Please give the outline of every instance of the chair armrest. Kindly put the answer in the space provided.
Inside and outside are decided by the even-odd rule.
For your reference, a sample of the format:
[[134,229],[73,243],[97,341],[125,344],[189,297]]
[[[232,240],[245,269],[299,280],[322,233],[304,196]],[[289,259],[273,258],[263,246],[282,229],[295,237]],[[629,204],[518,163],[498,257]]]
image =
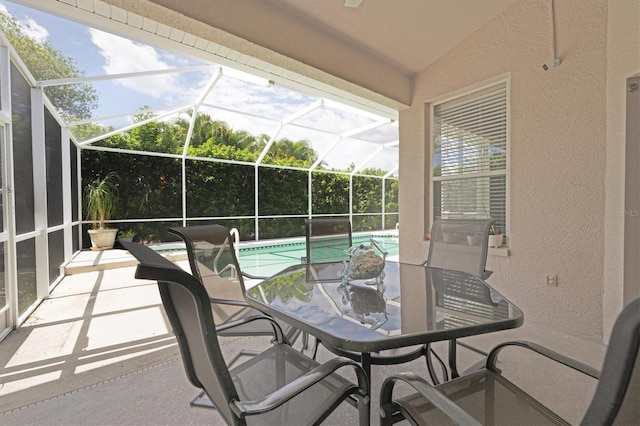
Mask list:
[[535,352],[548,358],[564,365],[598,380],[600,376],[600,371],[588,365],[566,356],[551,350],[545,347],[535,343],[526,341],[510,341],[508,342],[504,342],[496,346],[492,349],[487,357],[486,364],[486,368],[492,371],[497,371],[496,364],[498,355],[505,347],[512,346],[516,346],[525,348]]
[[259,276],[251,274],[248,273],[243,271],[243,272],[240,273],[244,276],[242,277],[246,277],[250,279],[256,279],[265,280],[269,278],[270,277],[264,276]]
[[438,410],[448,417],[453,423],[461,425],[480,425],[480,423],[467,413],[460,407],[435,388],[414,373],[400,373],[388,377],[383,383],[380,393],[380,414],[382,418],[391,418],[395,410],[393,407],[392,395],[395,384],[399,381],[405,382],[412,387],[432,404]]
[[216,331],[218,332],[244,324],[259,320],[265,320],[271,322],[274,329],[274,336],[277,342],[281,344],[288,344],[288,340],[284,336],[281,326],[271,317],[260,315],[254,315],[235,321],[231,321],[219,326],[216,326]]
[[250,401],[239,401],[235,400],[230,402],[231,409],[240,417],[268,412],[287,402],[292,398],[325,378],[340,368],[347,366],[353,367],[356,373],[359,391],[360,395],[365,398],[369,398],[369,389],[364,371],[361,366],[354,361],[344,357],[336,357],[322,364],[267,396],[258,400]]
[[251,307],[250,306],[247,302],[243,300],[225,299],[210,297],[209,299],[210,303],[220,304],[231,305],[247,307]]

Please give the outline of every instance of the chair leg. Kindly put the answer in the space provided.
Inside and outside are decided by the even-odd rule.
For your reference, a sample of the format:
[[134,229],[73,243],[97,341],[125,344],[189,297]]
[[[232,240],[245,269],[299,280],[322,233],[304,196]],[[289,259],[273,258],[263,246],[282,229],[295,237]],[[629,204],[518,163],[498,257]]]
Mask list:
[[457,340],[457,344],[465,348],[475,352],[486,357],[488,356],[488,353],[482,350],[468,344],[464,342],[458,341]]
[[315,341],[313,350],[311,358],[315,360],[317,355],[318,348],[320,343],[320,340],[317,338],[315,338]]
[[216,409],[216,407],[205,393],[206,392],[202,391],[190,402],[190,405],[193,406],[205,408],[209,408]]
[[[393,389],[395,385],[395,380],[385,380],[381,388],[379,398],[379,404],[380,426],[390,426],[400,421],[404,420],[404,417],[392,400]],[[424,346],[428,349],[428,345]]]
[[234,365],[235,363],[240,357],[245,356],[251,357],[257,355],[261,353],[261,351],[257,350],[250,350],[242,349],[226,364],[230,367]]
[[360,426],[370,426],[370,394],[364,397],[360,396],[358,400],[359,422]]
[[[462,342],[458,342],[455,338],[448,341],[448,355],[449,369],[452,380],[460,376],[457,370],[457,345],[464,347],[484,356],[488,355],[486,352]],[[434,368],[431,356],[434,356],[438,361],[442,369],[443,381],[445,382],[449,380],[449,374],[446,366],[442,359],[427,344],[427,349],[425,355],[427,363],[427,367],[434,386],[440,383]],[[483,366],[486,362],[484,359],[466,371],[475,371]]]
[[457,354],[456,339],[450,339],[449,342],[449,366],[452,380],[460,376],[457,370]]
[[436,358],[442,370],[443,382],[449,381],[449,377],[446,365],[442,359],[433,350],[428,343],[425,347],[424,354],[427,365],[428,371],[433,384],[436,385],[440,384],[440,381],[435,370],[432,359],[432,356]]
[[465,348],[484,356],[484,358],[479,361],[468,368],[464,370],[463,375],[468,374],[482,369],[486,366],[487,356],[488,358],[488,353],[482,350],[470,345],[460,341],[458,341],[457,344]]

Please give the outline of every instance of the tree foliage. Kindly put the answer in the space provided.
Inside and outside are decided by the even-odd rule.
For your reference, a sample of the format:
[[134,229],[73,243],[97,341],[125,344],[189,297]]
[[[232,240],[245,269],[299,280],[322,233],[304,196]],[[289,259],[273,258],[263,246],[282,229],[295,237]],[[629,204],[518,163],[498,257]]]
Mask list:
[[[65,78],[76,78],[84,76],[83,72],[78,69],[73,58],[66,56],[60,51],[55,49],[47,42],[41,43],[26,34],[18,21],[8,13],[0,12],[0,28],[3,32],[31,73],[36,80],[53,80]],[[56,107],[61,116],[67,119],[83,119],[91,117],[91,111],[98,106],[98,94],[90,84],[80,83],[81,84],[63,85],[46,87],[44,92]]]

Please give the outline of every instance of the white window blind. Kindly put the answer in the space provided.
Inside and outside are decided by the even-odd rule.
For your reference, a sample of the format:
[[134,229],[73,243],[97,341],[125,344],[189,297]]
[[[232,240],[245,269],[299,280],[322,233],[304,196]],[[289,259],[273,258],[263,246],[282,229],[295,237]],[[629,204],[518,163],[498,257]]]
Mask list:
[[433,138],[432,142],[433,174],[433,218],[496,218],[496,225],[506,231],[507,157],[507,84],[503,82],[497,85],[433,106]]

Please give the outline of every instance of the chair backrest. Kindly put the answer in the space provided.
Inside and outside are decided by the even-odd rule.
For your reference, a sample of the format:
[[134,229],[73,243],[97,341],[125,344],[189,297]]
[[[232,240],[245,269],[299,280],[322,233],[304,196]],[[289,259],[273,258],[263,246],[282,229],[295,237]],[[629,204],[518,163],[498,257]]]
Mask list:
[[485,270],[488,250],[489,229],[495,221],[491,219],[437,219],[432,225],[428,258],[426,262],[426,266],[460,271],[470,273],[485,279],[491,275],[491,271]]
[[162,302],[178,343],[187,376],[193,385],[204,390],[228,423],[236,423],[237,419],[229,407],[229,401],[237,399],[238,395],[220,348],[208,295],[199,280],[159,254],[146,246],[128,242],[121,243],[140,263],[137,268],[135,278],[157,280]]
[[582,421],[582,425],[605,425],[616,424],[637,424],[640,417],[640,362],[639,358],[640,336],[640,298],[627,305],[620,314],[614,324],[597,387],[592,400]]
[[[169,232],[182,238],[186,246],[192,274],[203,284],[210,298],[244,301],[245,286],[238,261],[236,257],[232,237],[225,226],[215,225],[200,225],[185,227],[177,227],[169,228]],[[222,324],[234,316],[241,307],[230,305],[215,304],[214,309],[214,317],[217,324]]]
[[352,244],[352,239],[351,224],[349,219],[316,218],[318,219],[305,219],[306,237],[306,263],[316,263],[333,262],[349,260],[349,255],[345,252]]

